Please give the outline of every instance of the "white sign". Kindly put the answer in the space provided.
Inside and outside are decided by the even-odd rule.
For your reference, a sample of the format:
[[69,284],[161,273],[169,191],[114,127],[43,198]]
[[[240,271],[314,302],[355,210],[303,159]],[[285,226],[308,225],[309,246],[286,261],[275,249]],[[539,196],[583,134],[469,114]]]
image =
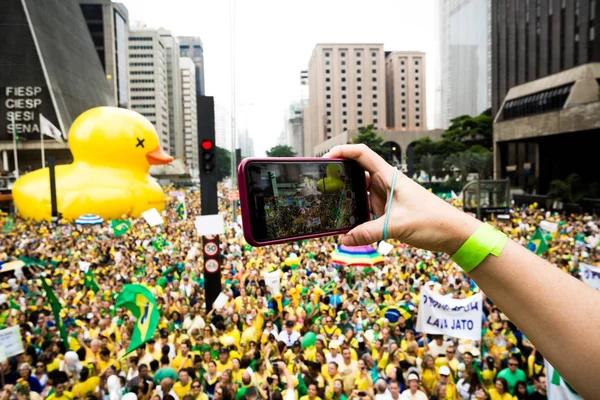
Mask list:
[[381,241],[378,246],[378,249],[377,249],[380,254],[385,256],[385,255],[389,254],[392,249],[393,249],[393,245],[390,244],[385,241]]
[[426,333],[437,334],[442,334],[453,337],[474,340],[481,340],[482,302],[482,294],[480,293],[465,299],[453,299],[433,292],[427,288],[423,288],[419,305],[419,311],[417,325],[417,331]]
[[590,286],[600,291],[600,268],[584,263],[580,263],[580,274],[583,281]]
[[217,260],[213,259],[210,259],[205,261],[205,269],[210,273],[214,273],[218,270],[219,266],[219,264]]
[[142,213],[143,218],[145,219],[148,224],[152,227],[160,225],[164,223],[164,221],[162,217],[158,211],[154,208],[151,209],[146,211]]
[[81,271],[87,273],[91,264],[91,263],[84,261],[79,261],[80,272]]
[[218,247],[216,243],[212,242],[205,243],[204,250],[207,256],[214,256],[218,251]]
[[195,220],[195,226],[198,236],[219,235],[224,234],[225,228],[224,223],[223,216],[219,214],[209,215],[197,216]]
[[558,231],[558,224],[544,220],[540,222],[540,228],[548,232],[553,233]]
[[281,292],[280,285],[280,270],[276,270],[272,272],[265,272],[263,276],[264,278],[265,284],[269,289],[271,294],[273,295]]
[[0,348],[4,348],[4,357],[7,358],[20,354],[24,352],[23,344],[22,340],[19,326],[15,326],[1,330],[0,331]]
[[213,308],[215,308],[217,310],[221,310],[227,303],[229,299],[229,297],[223,293],[221,292],[218,296],[213,303]]

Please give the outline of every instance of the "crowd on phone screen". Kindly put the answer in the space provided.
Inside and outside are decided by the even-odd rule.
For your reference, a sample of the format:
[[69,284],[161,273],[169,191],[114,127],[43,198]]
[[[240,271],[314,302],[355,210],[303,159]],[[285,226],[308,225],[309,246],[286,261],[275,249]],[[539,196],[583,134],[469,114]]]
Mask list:
[[[463,299],[479,291],[475,284],[444,255],[410,248],[396,241],[383,266],[364,268],[331,266],[330,257],[338,238],[326,238],[261,248],[248,247],[238,226],[227,221],[225,235],[221,236],[223,291],[230,299],[222,309],[205,310],[201,250],[193,221],[199,209],[199,192],[186,192],[187,219],[179,220],[174,201],[169,204],[160,234],[171,244],[158,252],[149,243],[158,233],[142,219],[133,220],[130,231],[115,239],[108,223],[89,227],[28,222],[17,219],[14,226],[0,237],[0,262],[24,256],[43,261],[46,267],[31,267],[18,274],[0,272],[0,328],[19,325],[25,352],[1,362],[0,399],[87,399],[118,400],[122,397],[155,400],[342,399],[546,399],[546,379],[542,355],[490,300],[484,297],[484,318],[481,342],[473,342],[415,332],[421,289],[424,285],[441,294]],[[597,260],[596,250],[577,246],[577,238],[596,234],[595,216],[547,214],[537,206],[513,210],[510,219],[490,222],[524,245],[543,219],[559,223],[559,230],[544,257],[567,273],[578,277],[578,264],[585,256],[590,264]],[[154,295],[162,316],[154,339],[124,358],[135,322],[127,310],[114,307],[114,299],[126,283],[144,283]],[[65,349],[39,280],[41,271],[52,280],[52,289],[63,305],[62,317],[68,333],[70,350],[75,351],[81,363],[80,371],[67,368]],[[411,313],[392,325],[377,312],[385,305],[408,304]],[[281,308],[264,283],[263,272],[281,271]],[[96,293],[86,288],[79,261],[88,261],[101,290]],[[315,297],[331,280],[337,283],[337,291]],[[221,187],[221,211],[228,212],[226,188]],[[293,252],[300,258],[299,266],[284,264]],[[317,336],[313,346],[303,348],[309,331]],[[286,363],[289,374],[275,367],[278,360]],[[296,308],[292,290],[301,287]]]

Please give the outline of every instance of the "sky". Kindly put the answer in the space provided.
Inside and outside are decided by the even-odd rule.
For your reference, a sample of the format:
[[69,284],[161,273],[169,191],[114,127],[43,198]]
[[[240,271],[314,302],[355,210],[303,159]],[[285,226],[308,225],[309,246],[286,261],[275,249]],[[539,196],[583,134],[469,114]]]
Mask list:
[[118,0],[129,9],[130,26],[134,27],[141,23],[149,27],[164,27],[177,36],[200,36],[204,45],[206,94],[215,97],[215,102],[230,110],[231,102],[231,42],[230,15],[235,2],[236,118],[238,131],[247,129],[255,144],[255,155],[260,156],[274,145],[285,127],[285,113],[291,102],[300,100],[300,71],[306,69],[316,43],[384,43],[385,51],[426,51],[428,126],[432,127],[438,48],[435,32],[434,0],[306,0],[300,1],[274,0]]

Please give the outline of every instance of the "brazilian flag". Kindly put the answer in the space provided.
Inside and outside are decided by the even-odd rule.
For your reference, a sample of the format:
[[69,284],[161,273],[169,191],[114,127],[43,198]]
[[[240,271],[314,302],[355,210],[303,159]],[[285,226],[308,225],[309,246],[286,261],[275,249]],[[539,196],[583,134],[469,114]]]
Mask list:
[[389,321],[390,326],[394,326],[398,324],[400,317],[402,317],[407,320],[413,317],[408,311],[403,308],[395,306],[388,306],[380,311],[380,317],[385,318]]
[[152,245],[154,249],[158,252],[161,251],[169,245],[169,244],[165,238],[162,236],[160,235],[156,237],[157,238],[153,241]]
[[185,206],[186,205],[182,202],[180,202],[177,206],[176,211],[179,219],[181,220],[185,220],[187,217],[187,212]]
[[43,289],[45,291],[52,310],[55,321],[59,329],[60,335],[63,342],[67,350],[69,350],[69,342],[67,332],[65,328],[62,320],[60,316],[60,312],[62,307],[51,288],[47,282],[45,277],[41,279]]
[[129,230],[131,226],[131,222],[130,221],[120,220],[112,220],[111,222],[111,226],[113,230],[113,233],[114,237],[118,237],[123,235]]
[[9,303],[9,307],[10,309],[21,310],[21,307],[19,303],[17,302],[11,297]]
[[537,255],[542,254],[550,249],[543,234],[538,228],[535,233],[531,238],[527,245],[527,249],[531,250],[533,252]]
[[6,221],[3,226],[3,232],[6,233],[11,232],[14,227],[14,220],[12,216],[13,215],[8,215]]
[[85,287],[86,287],[96,293],[101,290],[99,286],[95,280],[94,276],[91,270],[87,269],[89,270],[84,274],[85,283]]
[[157,305],[152,293],[144,286],[137,284],[124,285],[124,288],[116,299],[116,307],[123,307],[128,309],[136,318],[136,324],[130,340],[130,344],[125,355],[130,353],[148,341],[152,338],[158,326],[160,315]]
[[333,292],[336,288],[337,290],[337,284],[335,281],[331,281],[325,285],[321,288],[324,293],[327,294]]

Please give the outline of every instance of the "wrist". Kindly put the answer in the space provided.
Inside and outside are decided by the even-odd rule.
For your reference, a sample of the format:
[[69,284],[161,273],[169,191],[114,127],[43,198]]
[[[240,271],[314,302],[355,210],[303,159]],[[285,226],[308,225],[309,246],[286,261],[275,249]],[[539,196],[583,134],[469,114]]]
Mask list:
[[443,245],[442,248],[445,253],[451,256],[455,254],[458,250],[470,237],[478,228],[483,222],[459,210],[454,209],[448,220],[444,225],[445,229],[445,236],[447,239]]

